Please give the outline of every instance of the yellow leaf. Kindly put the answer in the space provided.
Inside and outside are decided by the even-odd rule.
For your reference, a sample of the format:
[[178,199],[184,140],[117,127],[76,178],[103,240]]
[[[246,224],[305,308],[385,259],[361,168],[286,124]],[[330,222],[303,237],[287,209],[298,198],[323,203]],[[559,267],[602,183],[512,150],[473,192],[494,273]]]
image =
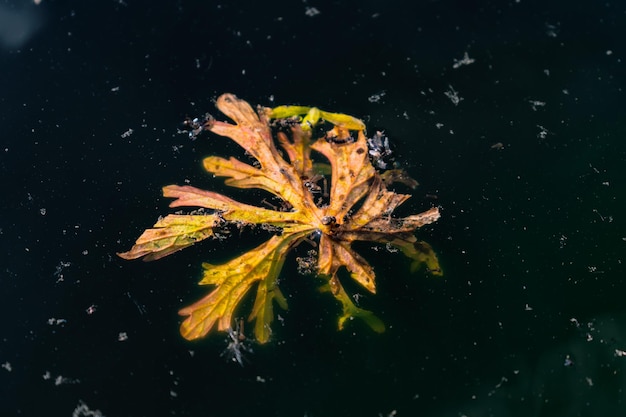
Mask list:
[[324,292],[331,292],[336,299],[342,304],[342,313],[339,318],[338,323],[339,330],[343,330],[346,321],[354,318],[358,318],[364,321],[373,330],[378,333],[383,333],[385,330],[385,325],[381,320],[370,311],[357,307],[352,301],[350,296],[348,295],[339,281],[336,277],[331,277],[328,282],[319,289]]
[[321,119],[325,120],[341,128],[352,130],[365,130],[365,124],[360,120],[354,117],[345,114],[328,112],[319,109],[315,107],[295,106],[279,106],[268,110],[269,119],[281,119],[296,116],[305,115],[301,124],[303,129],[309,129]]
[[307,114],[312,107],[287,105],[282,105],[284,106],[279,106],[269,110],[269,117],[273,119],[283,119],[288,118],[293,116],[297,116]]
[[280,260],[277,260],[276,264],[273,268],[274,270],[259,282],[255,302],[249,320],[256,319],[255,324],[255,337],[260,343],[264,343],[268,341],[271,334],[271,324],[274,318],[273,309],[273,300],[283,309],[287,310],[287,301],[277,285],[278,276],[285,258],[283,254]]
[[282,237],[274,236],[268,241],[244,254],[222,265],[202,264],[205,270],[201,285],[213,284],[217,286],[212,292],[197,302],[180,310],[179,314],[187,317],[181,325],[181,334],[187,339],[192,340],[203,336],[217,323],[218,330],[224,331],[231,327],[236,307],[253,284],[261,281],[257,293],[257,300],[251,318],[256,318],[255,335],[260,342],[266,342],[269,337],[269,325],[273,318],[272,309],[270,304],[274,298],[278,297],[279,305],[287,306],[276,284],[286,253],[305,235],[301,233]]
[[397,238],[389,242],[390,244],[399,248],[405,255],[413,260],[410,271],[415,272],[424,265],[429,273],[436,276],[442,276],[443,272],[440,266],[438,258],[431,246],[427,242],[419,241],[412,235],[407,239]]
[[292,136],[291,141],[284,132],[277,132],[277,139],[282,148],[286,151],[290,162],[293,166],[300,177],[309,177],[313,176],[313,164],[310,155],[311,151],[310,144],[310,135],[306,133],[301,129],[294,128],[291,131]]
[[398,206],[408,199],[410,195],[397,194],[386,189],[381,178],[377,175],[372,182],[369,188],[368,194],[366,198],[358,211],[351,216],[350,220],[353,226],[353,230],[357,230],[362,227],[367,226],[373,221],[380,220],[387,223],[389,219],[381,219],[381,214],[390,213]]
[[[326,215],[334,217],[341,222],[347,213],[362,197],[366,195],[370,187],[370,181],[377,173],[369,161],[368,156],[366,139],[362,131],[358,131],[357,141],[353,142],[344,142],[350,140],[350,135],[346,130],[335,127],[330,133],[330,140],[318,140],[310,147],[325,156],[331,164],[331,185],[329,206],[326,210]],[[338,137],[341,142],[332,142]]]
[[[240,188],[255,188],[262,189],[271,193],[290,203],[292,207],[296,208],[302,212],[306,212],[306,207],[314,206],[313,197],[302,188],[299,176],[295,171],[291,174],[286,173],[268,175],[266,168],[261,170],[241,162],[234,158],[228,160],[217,157],[209,157],[204,159],[204,166],[206,170],[216,175],[229,178],[224,182],[228,185]],[[298,180],[286,180],[285,177],[294,178],[298,178]],[[299,185],[297,187],[292,186],[292,181]]]
[[339,127],[346,129],[353,130],[365,130],[365,124],[360,120],[351,116],[343,114],[337,113],[331,113],[323,111],[320,111],[320,115],[323,119],[328,121]]
[[236,221],[253,224],[266,224],[275,226],[288,228],[293,231],[310,228],[306,223],[307,219],[304,212],[299,212],[293,211],[289,212],[266,209],[238,202],[220,194],[203,190],[190,186],[181,186],[171,185],[164,187],[164,196],[168,197],[177,198],[169,205],[172,207],[179,207],[190,206],[207,208],[219,211],[219,218],[223,221]]
[[320,239],[319,250],[319,273],[322,275],[335,277],[338,271],[342,266],[347,268],[350,273],[352,278],[360,284],[371,293],[375,293],[375,275],[372,267],[359,255],[350,249],[349,242],[345,242],[335,240],[323,234]]
[[[215,104],[234,123],[224,122],[209,116],[202,124],[192,123],[194,136],[203,130],[228,137],[240,145],[253,160],[249,165],[236,158],[206,157],[203,162],[206,170],[215,176],[224,178],[227,185],[243,189],[258,189],[272,194],[271,201],[264,207],[242,203],[220,194],[188,186],[169,185],[163,188],[164,196],[174,198],[170,207],[202,208],[187,215],[169,215],[142,234],[130,251],[118,254],[125,259],[158,259],[213,235],[222,227],[249,225],[258,226],[270,232],[271,236],[265,243],[221,265],[203,264],[204,274],[200,284],[215,286],[207,296],[179,311],[185,318],[181,325],[181,333],[187,340],[202,337],[215,327],[221,331],[232,330],[237,307],[255,284],[256,294],[249,319],[255,321],[254,330],[256,340],[263,344],[270,339],[275,303],[286,309],[286,300],[278,286],[279,275],[288,253],[295,246],[304,242],[312,243],[315,250],[310,250],[304,268],[327,281],[322,289],[331,293],[343,308],[338,321],[340,330],[352,318],[362,319],[376,332],[384,332],[384,324],[371,312],[356,306],[339,281],[339,271],[345,268],[353,279],[372,294],[376,292],[375,273],[371,265],[351,247],[354,241],[365,241],[387,244],[398,248],[412,260],[411,271],[425,264],[432,275],[441,275],[438,259],[430,246],[413,235],[414,230],[440,219],[438,207],[402,218],[393,218],[393,211],[411,196],[387,189],[391,183],[400,182],[414,188],[418,184],[401,170],[377,171],[370,160],[364,122],[349,115],[327,112],[314,107],[297,106],[259,107],[258,115],[248,103],[231,94],[223,94]],[[313,139],[313,127],[323,120],[334,126],[320,138]],[[327,161],[312,161],[312,150],[322,155]]]
[[156,260],[192,245],[213,235],[213,228],[218,221],[217,217],[213,215],[169,215],[159,220],[155,225],[153,229],[147,229],[137,240],[134,246],[129,251],[117,254],[124,259],[133,259],[142,258],[146,261]]

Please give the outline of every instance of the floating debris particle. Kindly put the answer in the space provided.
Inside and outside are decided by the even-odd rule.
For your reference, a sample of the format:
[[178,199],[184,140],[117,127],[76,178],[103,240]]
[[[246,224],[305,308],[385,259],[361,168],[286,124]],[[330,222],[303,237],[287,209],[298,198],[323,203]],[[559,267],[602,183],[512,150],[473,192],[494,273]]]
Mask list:
[[541,139],[545,139],[550,132],[544,127],[540,125],[536,125],[540,130],[540,131],[537,135],[537,137]]
[[546,103],[538,100],[528,100],[528,101],[531,105],[532,110],[536,112],[539,107],[545,107]]
[[130,128],[128,130],[121,134],[122,139],[123,138],[127,138],[131,136],[134,132],[134,130]]
[[393,160],[391,156],[393,152],[391,150],[388,137],[382,131],[377,131],[372,137],[367,139],[368,151],[372,164],[382,170],[387,169],[388,166]]
[[244,365],[244,352],[253,353],[251,346],[248,344],[247,339],[244,333],[244,323],[243,319],[235,320],[235,326],[228,329],[227,345],[226,349],[222,352],[221,356],[225,357],[229,360],[238,364],[243,367]]
[[[57,386],[65,384],[76,384],[80,383],[80,380],[76,379],[74,379],[62,376],[63,375],[59,375],[54,378],[54,382],[55,386]],[[47,381],[52,379],[52,375],[50,371],[46,371],[42,376],[43,379]]]
[[309,17],[313,17],[320,14],[321,12],[315,7],[306,7],[305,10],[305,15]]
[[445,91],[444,95],[450,99],[452,103],[456,106],[464,99],[458,95],[458,93],[450,84],[449,86],[449,90]]
[[58,265],[55,267],[55,271],[53,275],[57,279],[56,283],[60,282],[64,280],[64,277],[63,270],[68,267],[72,264],[69,262],[60,261]]
[[569,354],[565,356],[564,362],[564,366],[569,367],[574,365],[574,363],[571,358]]
[[92,410],[81,400],[80,400],[77,406],[73,411],[72,413],[72,417],[104,417],[104,415],[101,411],[97,410]]
[[367,98],[370,103],[376,103],[381,102],[382,98],[386,95],[386,92],[385,91],[381,91],[381,92],[374,94]]
[[457,69],[462,66],[473,64],[475,61],[475,59],[470,58],[467,52],[465,52],[463,58],[460,60],[454,60],[453,69]]

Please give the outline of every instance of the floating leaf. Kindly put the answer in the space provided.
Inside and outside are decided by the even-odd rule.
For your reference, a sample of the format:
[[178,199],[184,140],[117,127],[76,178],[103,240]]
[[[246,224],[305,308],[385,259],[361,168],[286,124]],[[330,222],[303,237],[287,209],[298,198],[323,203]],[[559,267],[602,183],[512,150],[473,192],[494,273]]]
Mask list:
[[215,285],[216,287],[210,294],[192,305],[182,309],[179,313],[184,316],[188,316],[181,326],[181,334],[188,339],[195,339],[203,336],[217,323],[218,330],[226,330],[231,326],[235,309],[252,285],[260,281],[257,291],[257,299],[251,318],[257,318],[257,324],[255,328],[255,337],[261,342],[266,342],[269,337],[269,325],[273,319],[272,308],[272,300],[276,297],[279,304],[286,309],[286,302],[277,286],[276,281],[282,267],[286,253],[290,250],[291,246],[296,243],[298,238],[302,238],[301,234],[291,234],[288,239],[278,236],[273,236],[269,241],[222,265],[203,264],[204,274],[201,285]]
[[173,214],[161,219],[155,224],[153,229],[147,229],[137,240],[135,244],[130,251],[117,254],[124,259],[133,259],[142,258],[146,261],[156,260],[192,245],[199,241],[207,238],[213,236],[213,230],[216,224],[220,220],[214,215],[175,215]]
[[[273,234],[265,243],[221,265],[203,264],[204,274],[200,284],[214,286],[210,293],[195,303],[179,311],[185,318],[181,326],[181,334],[189,340],[204,336],[214,327],[221,331],[232,331],[237,307],[255,285],[256,294],[249,320],[255,320],[254,334],[262,344],[270,339],[275,304],[286,310],[287,302],[278,285],[281,270],[289,250],[304,242],[313,243],[316,250],[314,274],[324,281],[321,290],[330,292],[342,306],[338,324],[341,330],[351,318],[360,318],[376,332],[384,332],[384,324],[371,312],[356,306],[339,281],[339,271],[345,268],[352,279],[372,294],[376,292],[374,268],[351,247],[354,241],[367,241],[396,247],[412,260],[412,272],[424,264],[432,275],[442,275],[437,258],[430,245],[418,240],[412,233],[418,228],[438,220],[439,212],[436,206],[422,213],[400,218],[392,217],[393,211],[411,196],[387,189],[392,183],[399,182],[414,188],[418,183],[398,169],[379,172],[372,164],[363,122],[351,116],[303,106],[280,106],[272,109],[260,107],[256,113],[250,105],[231,94],[223,94],[216,102],[218,109],[232,120],[234,124],[207,117],[203,125],[194,121],[190,127],[195,135],[204,130],[228,137],[240,145],[252,160],[249,164],[236,158],[206,157],[203,162],[205,169],[214,176],[224,178],[227,185],[244,189],[259,189],[271,194],[276,206],[260,207],[239,202],[221,194],[188,186],[169,185],[163,188],[164,196],[176,199],[169,206],[201,208],[201,213],[169,215],[144,232],[130,250],[118,255],[126,259],[156,260],[214,235],[228,225],[259,226]],[[313,139],[313,127],[324,119],[333,127],[318,139]],[[313,161],[313,156],[324,156],[327,161]]]

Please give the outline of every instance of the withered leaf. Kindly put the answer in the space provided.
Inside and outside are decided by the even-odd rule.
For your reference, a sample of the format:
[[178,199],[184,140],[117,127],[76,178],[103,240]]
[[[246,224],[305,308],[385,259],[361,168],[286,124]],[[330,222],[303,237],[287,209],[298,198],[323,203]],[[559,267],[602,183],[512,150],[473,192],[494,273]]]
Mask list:
[[[185,318],[181,326],[181,335],[190,340],[205,336],[214,327],[223,332],[232,328],[238,305],[255,285],[256,295],[249,319],[255,321],[254,331],[256,339],[263,344],[270,339],[275,303],[283,309],[287,309],[287,302],[278,285],[280,273],[288,252],[300,243],[313,243],[317,251],[316,275],[323,280],[322,290],[330,292],[343,306],[338,325],[341,330],[349,318],[360,318],[375,331],[382,332],[385,326],[373,313],[356,306],[341,284],[339,275],[344,268],[354,280],[370,293],[376,293],[375,271],[366,260],[352,249],[352,242],[363,241],[385,244],[398,249],[412,261],[411,270],[416,270],[423,264],[432,275],[442,275],[435,253],[427,243],[418,241],[412,232],[439,219],[438,207],[399,219],[392,216],[393,211],[411,196],[387,189],[392,182],[401,182],[414,188],[418,184],[399,169],[380,173],[370,162],[364,122],[351,116],[300,106],[280,106],[273,109],[259,108],[256,113],[249,104],[231,94],[224,94],[218,98],[216,106],[235,123],[219,121],[209,116],[202,129],[232,139],[255,161],[251,165],[236,158],[206,157],[203,162],[205,169],[217,177],[223,177],[227,185],[244,189],[260,189],[272,194],[277,201],[276,207],[263,207],[241,203],[221,194],[188,186],[169,185],[163,188],[164,196],[174,198],[171,207],[202,208],[202,213],[169,215],[144,232],[129,251],[119,254],[122,258],[152,260],[163,257],[214,235],[216,230],[229,224],[258,225],[274,233],[266,242],[224,264],[203,264],[204,274],[200,284],[214,286],[208,295],[180,311]],[[313,140],[313,128],[322,119],[334,126],[320,138]],[[327,161],[314,161],[321,154]],[[325,176],[330,174],[330,185]]]
[[213,235],[213,229],[219,220],[215,215],[179,215],[171,214],[163,218],[158,220],[153,229],[147,229],[137,240],[135,244],[130,251],[117,254],[124,259],[133,259],[142,258],[146,261],[156,260],[192,245]]

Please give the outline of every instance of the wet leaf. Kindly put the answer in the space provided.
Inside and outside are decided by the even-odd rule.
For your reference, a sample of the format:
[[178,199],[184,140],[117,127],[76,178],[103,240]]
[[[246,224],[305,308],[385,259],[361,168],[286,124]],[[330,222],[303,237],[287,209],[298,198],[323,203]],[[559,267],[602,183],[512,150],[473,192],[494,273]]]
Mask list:
[[214,215],[173,215],[173,214],[161,219],[155,224],[153,229],[147,229],[137,240],[135,244],[130,251],[117,254],[124,259],[133,259],[142,258],[146,261],[156,260],[192,245],[213,235],[213,230],[216,224],[220,220]]
[[269,325],[273,319],[273,311],[272,302],[275,298],[281,307],[286,308],[286,302],[277,285],[277,279],[283,264],[285,256],[291,247],[303,235],[299,234],[292,234],[287,238],[273,236],[270,240],[238,257],[222,265],[203,264],[204,272],[200,285],[215,285],[216,287],[210,294],[193,304],[180,310],[179,314],[187,317],[181,326],[181,334],[188,339],[194,339],[204,336],[216,323],[218,329],[223,331],[229,329],[232,323],[236,307],[245,295],[255,283],[259,283],[257,290],[257,299],[250,318],[256,318],[255,335],[258,341],[263,343],[269,339],[270,331]]
[[378,333],[384,332],[385,328],[384,324],[373,312],[359,308],[353,303],[351,298],[347,293],[337,278],[333,276],[328,282],[320,288],[321,291],[332,293],[342,306],[342,313],[338,320],[338,326],[339,330],[343,330],[346,321],[356,318],[363,320],[371,329]]
[[[303,106],[280,106],[273,109],[259,108],[258,113],[247,103],[230,94],[218,97],[216,105],[234,123],[224,122],[207,115],[203,126],[193,125],[194,136],[203,130],[230,138],[243,148],[251,161],[247,163],[236,158],[206,157],[203,162],[205,169],[216,177],[224,178],[227,185],[243,189],[260,189],[273,198],[262,207],[239,202],[221,194],[188,186],[169,185],[163,188],[164,197],[175,198],[169,206],[193,208],[192,213],[170,215],[158,221],[153,228],[145,231],[130,250],[118,255],[126,259],[156,260],[209,237],[216,236],[223,227],[260,227],[272,234],[265,243],[223,264],[203,264],[204,274],[200,284],[214,287],[207,295],[179,312],[185,318],[181,326],[181,334],[188,339],[203,337],[214,328],[224,331],[232,330],[238,313],[237,308],[251,290],[257,288],[249,320],[254,320],[255,338],[263,344],[270,339],[275,304],[286,310],[287,302],[278,285],[281,269],[290,250],[304,242],[313,244],[317,258],[314,272],[324,283],[320,290],[330,292],[341,305],[338,327],[342,329],[350,319],[359,318],[377,332],[384,332],[384,324],[371,312],[356,306],[339,281],[340,270],[345,269],[351,278],[370,293],[376,293],[374,268],[351,247],[354,241],[367,241],[395,247],[412,260],[412,272],[424,264],[432,275],[442,275],[438,260],[431,246],[412,235],[416,229],[439,220],[438,207],[402,218],[392,217],[393,211],[411,196],[387,189],[392,183],[399,182],[414,188],[418,184],[400,169],[379,172],[372,164],[363,122],[351,116]],[[312,138],[313,126],[324,120],[333,127],[318,139]],[[321,155],[327,160],[312,160]]]

